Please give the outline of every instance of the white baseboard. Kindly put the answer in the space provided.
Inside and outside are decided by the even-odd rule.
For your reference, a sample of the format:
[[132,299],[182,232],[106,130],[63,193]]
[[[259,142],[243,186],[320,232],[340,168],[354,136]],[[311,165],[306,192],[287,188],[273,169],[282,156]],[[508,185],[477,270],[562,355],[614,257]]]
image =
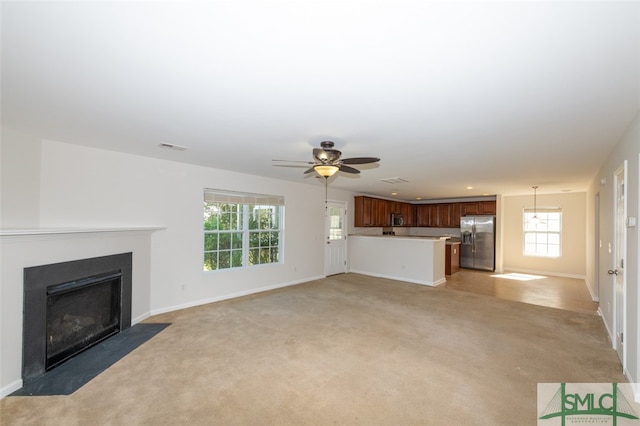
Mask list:
[[134,325],[143,321],[151,316],[151,314],[152,313],[148,312],[137,317],[132,319],[132,324],[130,325]]
[[285,287],[306,283],[307,282],[325,278],[324,276],[317,276],[313,277],[308,277],[302,280],[291,281],[249,290],[234,293],[195,301],[177,305],[151,310],[150,315],[152,316],[175,311],[203,305],[249,295],[263,292]]
[[4,387],[0,389],[0,399],[1,399],[22,388],[23,384],[22,380],[21,379],[15,381]]
[[615,349],[615,345],[614,344],[615,340],[613,335],[607,323],[604,318],[605,318],[601,309],[599,306],[597,312],[601,318],[607,332],[607,335],[610,342],[613,348]]

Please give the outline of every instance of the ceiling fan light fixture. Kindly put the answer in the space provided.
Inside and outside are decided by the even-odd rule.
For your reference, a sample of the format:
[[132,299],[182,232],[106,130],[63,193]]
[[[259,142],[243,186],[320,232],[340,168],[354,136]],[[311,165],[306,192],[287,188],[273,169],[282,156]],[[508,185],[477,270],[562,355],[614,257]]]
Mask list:
[[334,165],[316,165],[312,168],[321,176],[327,178],[333,176],[339,169],[339,167]]

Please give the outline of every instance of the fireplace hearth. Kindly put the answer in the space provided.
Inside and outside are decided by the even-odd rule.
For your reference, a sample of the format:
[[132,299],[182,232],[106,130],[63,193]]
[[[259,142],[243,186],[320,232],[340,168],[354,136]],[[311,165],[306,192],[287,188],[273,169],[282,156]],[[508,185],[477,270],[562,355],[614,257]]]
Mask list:
[[23,348],[23,384],[30,383],[77,354],[131,326],[132,266],[132,252],[113,255],[33,267],[24,269],[24,325]]

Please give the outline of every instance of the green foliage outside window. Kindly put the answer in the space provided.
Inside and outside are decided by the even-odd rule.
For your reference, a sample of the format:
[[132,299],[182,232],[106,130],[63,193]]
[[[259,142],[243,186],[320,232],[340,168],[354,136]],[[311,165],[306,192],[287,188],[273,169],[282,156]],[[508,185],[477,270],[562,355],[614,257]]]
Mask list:
[[206,271],[279,262],[280,242],[281,233],[280,222],[281,206],[268,206],[249,204],[236,204],[204,201],[204,264],[203,269]]

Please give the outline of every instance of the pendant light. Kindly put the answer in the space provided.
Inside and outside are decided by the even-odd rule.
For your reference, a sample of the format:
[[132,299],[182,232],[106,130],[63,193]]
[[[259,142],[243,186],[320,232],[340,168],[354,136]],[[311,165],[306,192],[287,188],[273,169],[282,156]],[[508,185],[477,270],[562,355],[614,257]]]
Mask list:
[[541,221],[538,217],[537,214],[537,190],[538,186],[533,186],[534,192],[534,214],[530,221],[533,225],[536,225],[542,222]]

